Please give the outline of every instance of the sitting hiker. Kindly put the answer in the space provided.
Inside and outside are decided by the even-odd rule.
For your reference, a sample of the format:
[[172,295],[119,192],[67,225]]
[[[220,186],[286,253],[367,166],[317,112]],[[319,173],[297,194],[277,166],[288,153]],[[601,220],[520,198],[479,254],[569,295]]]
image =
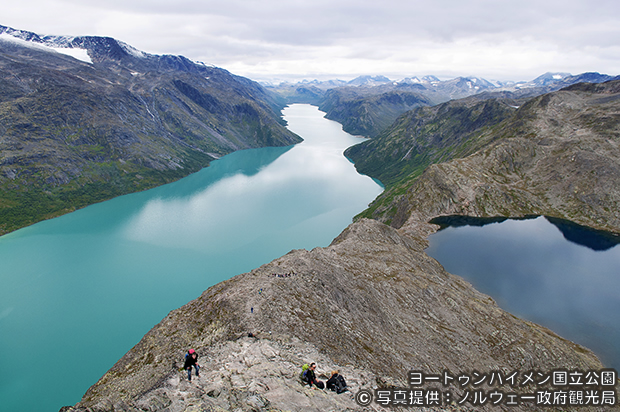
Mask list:
[[197,362],[198,356],[194,349],[189,349],[188,353],[185,356],[184,370],[185,369],[186,369],[188,374],[188,379],[191,383],[191,371],[192,365],[195,369],[196,375],[198,378],[199,374],[199,366]]
[[311,388],[313,384],[318,388],[321,389],[325,389],[325,384],[317,379],[315,373],[316,368],[316,364],[315,363],[311,363],[309,367],[305,373],[305,380],[309,385]]
[[338,394],[344,392],[348,389],[344,378],[340,375],[338,371],[332,371],[331,377],[326,383],[327,389],[334,391]]

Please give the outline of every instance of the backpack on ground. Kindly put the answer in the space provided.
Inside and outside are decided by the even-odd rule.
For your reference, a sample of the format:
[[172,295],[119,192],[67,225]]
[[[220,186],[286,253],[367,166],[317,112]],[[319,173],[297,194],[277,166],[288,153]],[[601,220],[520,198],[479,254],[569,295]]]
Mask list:
[[347,389],[347,387],[345,379],[340,375],[338,375],[336,379],[335,386],[335,390],[337,394],[339,394],[346,391]]
[[306,375],[309,368],[309,364],[305,363],[307,364],[302,365],[301,372],[299,377],[302,382],[307,382],[307,380]]
[[345,392],[348,389],[346,383],[345,379],[340,374],[336,374],[329,379],[327,383],[327,388],[331,390],[336,392],[338,394]]

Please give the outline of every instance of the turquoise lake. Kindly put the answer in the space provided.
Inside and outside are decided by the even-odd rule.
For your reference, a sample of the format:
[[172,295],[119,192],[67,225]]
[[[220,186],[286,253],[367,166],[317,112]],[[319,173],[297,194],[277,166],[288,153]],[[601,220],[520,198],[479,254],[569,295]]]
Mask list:
[[64,216],[43,222],[0,237],[0,409],[4,411],[58,411],[62,406],[75,404],[89,387],[93,384],[152,327],[171,311],[198,297],[203,291],[216,283],[264,264],[294,249],[327,246],[383,189],[378,183],[357,173],[352,163],[343,156],[343,150],[363,140],[343,132],[340,124],[326,119],[315,106],[293,105],[283,110],[288,127],[305,141],[291,147],[254,149],[236,152],[214,162],[208,167],[175,183],[93,205]]

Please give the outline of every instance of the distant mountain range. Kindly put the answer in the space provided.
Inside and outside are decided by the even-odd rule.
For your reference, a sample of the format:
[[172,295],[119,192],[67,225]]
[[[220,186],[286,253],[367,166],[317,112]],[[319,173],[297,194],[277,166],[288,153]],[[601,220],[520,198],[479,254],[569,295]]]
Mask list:
[[393,80],[381,75],[374,76],[368,75],[359,76],[349,81],[335,79],[322,81],[316,80],[303,80],[295,83],[287,82],[281,82],[277,84],[269,82],[260,82],[263,86],[269,89],[280,91],[292,88],[306,87],[327,90],[340,87],[376,87],[380,86],[395,87],[403,87],[403,85],[420,85],[426,88],[434,88],[441,90],[454,88],[461,91],[459,97],[463,97],[489,90],[504,91],[514,91],[531,88],[552,86],[562,88],[573,84],[582,82],[599,83],[612,80],[618,80],[620,76],[613,76],[592,72],[583,73],[578,75],[573,75],[569,73],[554,73],[548,72],[530,81],[505,81],[489,80],[478,77],[459,77],[447,80],[441,80],[433,75],[408,77],[398,80]]
[[256,147],[289,145],[302,140],[285,128],[280,112],[283,102],[253,81],[181,56],[147,54],[113,38],[88,36],[42,36],[35,33],[0,26],[0,234],[99,201],[123,194],[145,189],[178,179],[208,165],[211,160],[236,150]]
[[599,83],[620,79],[620,76],[612,76],[596,73],[585,73],[577,75],[566,73],[546,73],[528,82],[508,82],[490,81],[477,77],[459,77],[448,80],[441,80],[435,76],[409,77],[399,80],[392,80],[384,76],[360,76],[350,81],[334,80],[322,81],[314,80],[295,83],[263,84],[266,88],[285,99],[289,103],[308,103],[317,105],[327,113],[326,117],[342,123],[345,131],[354,134],[374,137],[394,122],[399,115],[420,106],[430,106],[475,95],[484,100],[492,96],[513,99],[528,98],[558,90],[576,83]]

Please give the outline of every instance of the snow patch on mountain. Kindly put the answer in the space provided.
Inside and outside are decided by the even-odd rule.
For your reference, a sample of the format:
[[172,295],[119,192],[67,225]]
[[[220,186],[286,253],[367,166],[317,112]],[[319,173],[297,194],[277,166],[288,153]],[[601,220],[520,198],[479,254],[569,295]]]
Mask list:
[[[91,64],[93,63],[86,49],[63,47],[54,47],[47,44],[30,41],[17,37],[5,32],[5,33],[0,34],[0,40],[2,40],[14,42],[26,47],[36,48],[36,49],[49,52],[53,52],[63,54],[84,62]],[[58,43],[51,43],[61,45],[62,43],[60,42]],[[70,40],[65,43],[69,44]]]
[[129,54],[135,57],[140,58],[144,58],[148,57],[148,54],[133,47],[128,44],[121,41],[116,40],[116,41],[123,50]]

